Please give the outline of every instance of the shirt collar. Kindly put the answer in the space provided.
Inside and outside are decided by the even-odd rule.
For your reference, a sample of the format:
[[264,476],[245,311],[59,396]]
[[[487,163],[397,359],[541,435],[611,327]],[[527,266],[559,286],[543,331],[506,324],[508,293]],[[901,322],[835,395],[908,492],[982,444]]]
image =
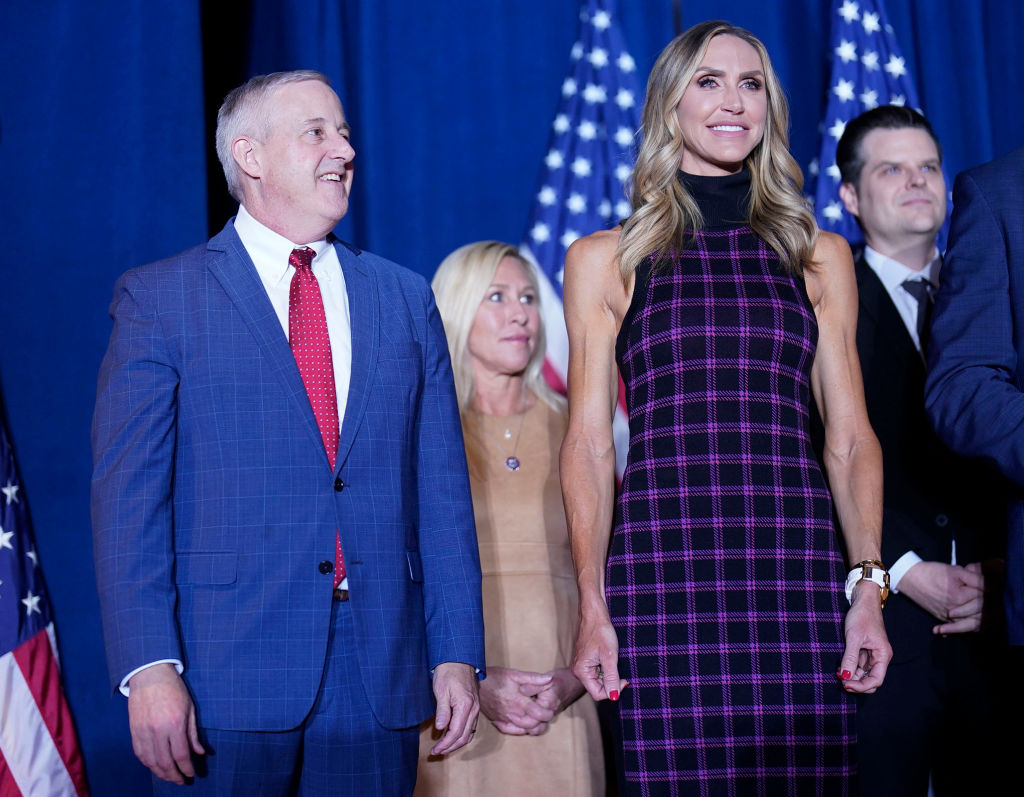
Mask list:
[[[257,220],[245,209],[244,205],[239,205],[234,224],[237,233],[262,278],[266,281],[275,284],[290,277],[289,257],[293,249],[303,246],[292,242],[269,228]],[[327,238],[303,245],[314,250],[315,254],[313,262],[314,266],[329,246]]]
[[874,250],[869,246],[865,246],[864,253],[865,259],[878,276],[887,290],[891,293],[905,281],[924,278],[928,280],[934,288],[938,286],[939,273],[942,263],[942,259],[937,249],[932,259],[925,268],[919,271],[912,269],[900,262],[886,256]]

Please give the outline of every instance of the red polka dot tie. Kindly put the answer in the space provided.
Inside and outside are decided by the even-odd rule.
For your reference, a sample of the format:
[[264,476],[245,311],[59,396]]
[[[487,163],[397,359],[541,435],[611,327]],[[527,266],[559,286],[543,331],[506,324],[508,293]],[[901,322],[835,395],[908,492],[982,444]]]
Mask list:
[[[339,424],[333,361],[324,308],[319,285],[310,267],[315,254],[311,248],[297,248],[292,251],[288,263],[296,269],[289,290],[289,342],[318,425],[328,461],[333,472],[337,459]],[[336,539],[334,587],[338,586],[345,576],[345,567],[339,535]]]

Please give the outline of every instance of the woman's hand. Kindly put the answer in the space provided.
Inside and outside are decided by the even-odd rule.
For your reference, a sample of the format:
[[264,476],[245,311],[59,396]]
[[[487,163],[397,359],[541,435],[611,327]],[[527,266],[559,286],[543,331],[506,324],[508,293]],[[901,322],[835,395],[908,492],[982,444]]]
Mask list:
[[512,735],[539,735],[547,730],[548,724],[555,715],[555,711],[543,705],[531,696],[551,685],[552,675],[501,667],[490,666],[487,670],[487,677],[480,683],[480,702],[483,713],[500,732]]
[[845,649],[837,675],[847,691],[857,693],[874,693],[882,683],[893,654],[885,632],[882,614],[879,589],[873,582],[861,581],[854,588],[852,605],[846,616],[845,627]]
[[607,698],[616,701],[628,682],[620,679],[617,666],[618,654],[618,639],[606,610],[598,616],[584,614],[581,620],[575,648],[572,672],[593,699],[599,701]]

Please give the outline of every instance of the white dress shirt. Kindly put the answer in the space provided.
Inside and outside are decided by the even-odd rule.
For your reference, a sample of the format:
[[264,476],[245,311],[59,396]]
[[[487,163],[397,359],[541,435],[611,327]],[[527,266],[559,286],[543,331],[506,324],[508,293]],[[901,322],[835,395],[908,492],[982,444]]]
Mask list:
[[[346,409],[351,371],[351,334],[349,305],[344,277],[334,246],[322,239],[305,245],[316,252],[312,265],[312,271],[320,286],[331,348],[334,371],[339,423],[339,433]],[[289,333],[288,322],[290,283],[296,269],[289,264],[289,257],[293,249],[302,247],[281,236],[252,217],[243,206],[239,206],[234,227],[253,263],[287,337]]]
[[[917,330],[917,319],[919,308],[917,299],[901,286],[904,281],[924,278],[937,287],[942,260],[937,250],[931,261],[922,270],[915,270],[866,246],[864,250],[865,261],[882,283],[898,312],[916,348],[921,352],[921,346]],[[899,592],[898,583],[912,566],[922,561],[921,557],[913,551],[907,551],[889,568],[890,588],[895,593]],[[954,541],[952,564],[956,563]]]

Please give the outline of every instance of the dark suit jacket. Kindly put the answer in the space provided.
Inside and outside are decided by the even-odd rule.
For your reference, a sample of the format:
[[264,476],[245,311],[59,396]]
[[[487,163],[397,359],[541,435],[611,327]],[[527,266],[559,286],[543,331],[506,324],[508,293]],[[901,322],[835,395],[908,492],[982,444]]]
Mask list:
[[1010,504],[1007,532],[1007,622],[1011,643],[1024,646],[1024,488],[1024,421],[1024,278],[1024,147],[999,159],[958,175],[954,185],[954,204],[946,263],[933,317],[927,390],[927,410],[941,437],[956,451],[991,461],[1017,488]]
[[286,335],[231,221],[210,243],[122,275],[111,306],[114,328],[100,374],[94,425],[93,519],[97,575],[111,681],[116,685],[134,668],[161,659],[181,659],[202,726],[242,730],[281,730],[297,727],[312,707],[324,670],[330,624],[335,530],[339,530],[347,563],[360,676],[375,716],[387,728],[414,726],[434,712],[429,669],[448,660],[484,667],[479,566],[469,485],[447,345],[431,291],[422,278],[369,253],[335,242],[350,301],[352,352],[350,390],[333,473]]
[[[924,405],[925,364],[882,282],[867,263],[861,251],[854,260],[859,296],[857,339],[869,419],[882,447],[884,476],[883,561],[890,567],[909,550],[927,561],[950,562],[953,539],[956,543],[957,563],[964,564],[992,556],[1002,527],[999,500],[989,469],[955,455],[938,439],[928,420]],[[900,593],[892,597],[883,614],[897,661],[919,653],[927,648],[936,619]]]

